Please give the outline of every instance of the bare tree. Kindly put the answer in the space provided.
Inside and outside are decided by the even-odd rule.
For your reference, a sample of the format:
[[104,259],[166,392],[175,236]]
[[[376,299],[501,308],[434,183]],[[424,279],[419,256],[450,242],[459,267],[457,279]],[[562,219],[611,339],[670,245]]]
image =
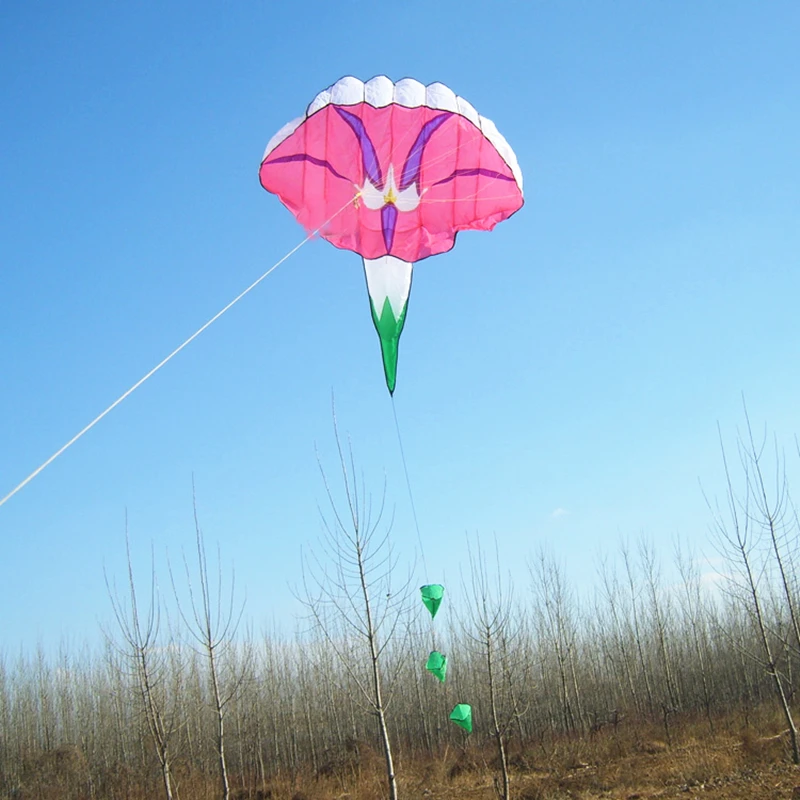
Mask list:
[[477,538],[475,549],[468,545],[470,573],[469,587],[464,587],[464,595],[469,597],[470,603],[466,624],[462,623],[465,633],[477,648],[479,657],[485,669],[491,717],[491,735],[495,738],[501,771],[502,789],[496,788],[501,800],[510,800],[510,780],[507,755],[507,739],[510,727],[518,719],[521,712],[515,701],[513,686],[515,681],[525,682],[522,673],[523,663],[512,653],[519,630],[513,615],[513,587],[509,584],[509,591],[504,593],[500,572],[496,540],[495,545],[495,573],[490,580],[485,555]]
[[791,626],[792,636],[786,640],[787,645],[793,647],[796,653],[800,647],[800,612],[797,607],[796,587],[792,566],[792,557],[797,548],[797,515],[790,496],[784,460],[774,439],[774,479],[770,488],[762,466],[766,441],[766,432],[760,444],[756,442],[745,404],[744,413],[746,422],[747,438],[739,442],[740,458],[752,496],[751,522],[760,528],[767,537],[771,555],[778,572],[780,589]]
[[635,643],[646,691],[648,710],[652,715],[654,708],[653,693],[645,651],[640,615],[639,600],[641,589],[637,590],[636,578],[627,545],[623,543],[619,549],[622,556],[626,574],[630,601],[631,617]]
[[[384,522],[386,488],[384,484],[379,506],[375,509],[362,481],[357,480],[351,445],[345,455],[338,432],[334,413],[334,431],[344,497],[343,509],[337,503],[318,456],[318,461],[330,511],[327,517],[320,509],[323,525],[321,556],[311,552],[303,557],[303,591],[300,597],[317,629],[321,632],[376,720],[385,763],[389,800],[397,800],[397,782],[387,720],[387,710],[390,699],[386,694],[385,683],[391,683],[384,671],[384,658],[408,612],[410,579],[400,586],[392,584],[397,561],[390,540],[392,521]],[[358,662],[358,652],[364,652],[368,660],[368,669],[364,670]]]
[[[598,571],[601,581],[601,595],[605,601],[610,615],[610,625],[604,626],[611,631],[612,642],[616,652],[607,659],[616,667],[621,663],[624,681],[622,677],[618,678],[621,695],[624,683],[638,713],[643,713],[633,674],[633,663],[634,658],[629,645],[629,633],[624,623],[626,610],[624,598],[619,599],[620,589],[616,575],[611,573],[608,564],[607,558],[600,557]],[[602,613],[599,609],[596,615],[599,619]]]
[[639,541],[639,556],[648,596],[651,624],[657,645],[657,651],[663,677],[660,706],[667,743],[671,746],[670,719],[680,708],[680,700],[673,673],[672,661],[668,639],[670,608],[670,598],[661,591],[660,571],[652,548],[642,536]]
[[542,548],[530,568],[531,581],[539,607],[539,611],[548,644],[555,654],[557,661],[561,712],[565,731],[582,731],[585,726],[581,694],[577,678],[576,661],[577,628],[572,598],[560,567]]
[[714,724],[712,714],[712,696],[711,679],[707,649],[707,633],[704,614],[704,603],[701,591],[701,578],[692,558],[683,551],[679,542],[675,544],[675,560],[682,582],[683,593],[682,597],[684,617],[690,629],[693,652],[696,659],[696,666],[700,672],[703,707],[709,724],[710,732],[714,734]]
[[249,668],[247,661],[235,663],[231,657],[235,639],[245,606],[244,599],[238,609],[235,597],[235,574],[232,574],[229,590],[225,599],[220,553],[218,548],[216,591],[212,589],[203,534],[198,519],[194,480],[192,489],[197,565],[196,589],[186,557],[184,562],[189,598],[188,609],[181,603],[171,567],[170,575],[180,616],[197,645],[197,651],[206,659],[212,707],[215,721],[215,744],[222,800],[229,800],[230,788],[226,752],[226,735],[225,724],[228,707],[239,691]]
[[164,651],[159,641],[160,619],[160,606],[155,575],[154,557],[151,551],[151,574],[150,599],[147,608],[143,614],[138,601],[131,557],[126,517],[126,550],[128,573],[128,598],[123,602],[105,575],[106,585],[118,630],[116,637],[106,632],[107,641],[125,660],[134,683],[144,717],[158,757],[166,800],[173,800],[173,757],[171,749],[171,739],[175,729],[175,715],[167,711],[167,700],[165,688],[165,666]]
[[770,565],[762,546],[764,531],[772,533],[774,520],[780,520],[785,501],[785,480],[781,469],[777,474],[777,499],[769,500],[764,488],[762,473],[758,466],[763,450],[754,446],[751,434],[744,443],[740,435],[738,442],[740,459],[744,480],[742,494],[735,490],[720,431],[720,443],[726,483],[726,513],[708,503],[714,517],[713,530],[717,547],[732,571],[728,576],[728,591],[748,614],[757,632],[759,645],[759,650],[746,649],[748,657],[758,662],[772,679],[774,690],[788,727],[793,762],[800,765],[800,742],[786,690],[786,679],[779,667],[776,650],[777,643],[770,633],[764,598],[767,587]]

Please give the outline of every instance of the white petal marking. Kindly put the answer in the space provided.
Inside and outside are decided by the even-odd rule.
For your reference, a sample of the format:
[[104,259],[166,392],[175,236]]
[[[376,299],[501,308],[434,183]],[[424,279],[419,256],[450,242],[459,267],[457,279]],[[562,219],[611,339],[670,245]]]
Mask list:
[[384,204],[384,193],[378,189],[367,179],[361,192],[361,199],[367,209],[376,210],[382,208]]

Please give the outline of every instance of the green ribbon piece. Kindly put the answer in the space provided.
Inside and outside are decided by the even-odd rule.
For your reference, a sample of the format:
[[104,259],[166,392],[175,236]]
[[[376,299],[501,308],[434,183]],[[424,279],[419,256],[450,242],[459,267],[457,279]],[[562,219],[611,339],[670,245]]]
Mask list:
[[425,668],[435,676],[441,682],[445,682],[447,667],[447,657],[437,651],[432,651],[429,656]]
[[432,618],[434,618],[441,604],[444,591],[444,586],[437,584],[423,586],[420,588],[422,601],[430,613]]
[[468,733],[472,733],[472,707],[468,704],[457,704],[454,708],[450,715],[450,720],[463,729]]

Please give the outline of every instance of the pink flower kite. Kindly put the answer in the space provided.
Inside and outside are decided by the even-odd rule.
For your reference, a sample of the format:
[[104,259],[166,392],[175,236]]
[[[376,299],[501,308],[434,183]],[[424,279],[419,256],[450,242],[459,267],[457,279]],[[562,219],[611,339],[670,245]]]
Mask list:
[[470,104],[438,82],[427,86],[408,78],[393,84],[386,76],[377,76],[366,83],[348,76],[319,94],[302,117],[288,124],[270,141],[260,167],[261,186],[276,194],[307,230],[316,232],[338,248],[353,250],[363,257],[374,322],[381,341],[386,382],[391,393],[395,388],[398,342],[404,324],[414,262],[450,250],[460,230],[489,230],[523,206],[522,176],[514,153],[492,122],[480,116]]

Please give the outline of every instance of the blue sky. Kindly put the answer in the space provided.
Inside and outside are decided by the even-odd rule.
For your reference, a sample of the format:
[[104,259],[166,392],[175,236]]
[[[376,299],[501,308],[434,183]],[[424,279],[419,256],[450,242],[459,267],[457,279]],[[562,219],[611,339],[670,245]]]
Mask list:
[[[703,545],[709,521],[697,478],[713,492],[721,485],[716,423],[731,437],[740,422],[743,391],[756,424],[767,422],[789,446],[798,426],[800,195],[800,6],[785,3],[495,2],[388,3],[15,3],[0,10],[0,151],[4,154],[0,203],[0,496],[9,490],[305,235],[286,210],[258,185],[257,170],[266,141],[321,90],[345,74],[442,81],[492,119],[514,148],[525,176],[526,206],[491,233],[463,233],[453,251],[418,265],[401,347],[396,403],[429,571],[423,578],[456,581],[466,532],[498,537],[501,556],[523,585],[525,556],[545,542],[580,586],[592,584],[597,552],[644,531],[668,554],[673,535]],[[126,508],[137,568],[145,568],[152,541],[159,559],[192,545],[191,473],[206,536],[234,566],[256,628],[272,618],[291,629],[295,606],[286,585],[299,576],[300,545],[316,539],[323,492],[314,453],[335,470],[330,395],[368,483],[379,493],[385,472],[401,553],[412,556],[416,537],[359,258],[316,240],[308,244],[0,510],[0,648],[96,640],[109,611],[102,572],[123,576]]]

